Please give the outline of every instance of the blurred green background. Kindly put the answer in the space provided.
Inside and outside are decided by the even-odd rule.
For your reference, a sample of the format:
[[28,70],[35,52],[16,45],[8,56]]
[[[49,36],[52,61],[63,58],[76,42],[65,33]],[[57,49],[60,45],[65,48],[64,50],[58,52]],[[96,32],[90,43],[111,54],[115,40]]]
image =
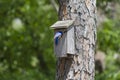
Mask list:
[[[0,0],[0,80],[53,80],[55,79],[56,61],[56,57],[54,56],[53,47],[53,32],[50,28],[50,27],[54,22],[58,20],[57,17],[57,11],[54,9],[52,4],[50,0]],[[101,51],[106,55],[105,60],[106,64],[105,65],[105,69],[100,73],[96,72],[95,80],[120,80],[120,9],[119,0],[98,0],[97,2],[98,12],[97,31],[98,29],[97,36],[98,38],[96,51]]]

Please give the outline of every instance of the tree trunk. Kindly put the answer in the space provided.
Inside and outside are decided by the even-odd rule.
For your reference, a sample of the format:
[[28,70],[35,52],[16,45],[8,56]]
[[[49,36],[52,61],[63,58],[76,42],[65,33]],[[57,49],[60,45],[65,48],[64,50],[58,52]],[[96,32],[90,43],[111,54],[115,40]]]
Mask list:
[[94,54],[96,39],[96,6],[96,0],[58,0],[59,2],[59,20],[75,20],[75,21],[73,25],[75,29],[75,44],[76,54],[78,55],[73,55],[73,57],[69,58],[58,58],[57,61],[57,65],[56,80],[94,80],[95,70],[94,58]]

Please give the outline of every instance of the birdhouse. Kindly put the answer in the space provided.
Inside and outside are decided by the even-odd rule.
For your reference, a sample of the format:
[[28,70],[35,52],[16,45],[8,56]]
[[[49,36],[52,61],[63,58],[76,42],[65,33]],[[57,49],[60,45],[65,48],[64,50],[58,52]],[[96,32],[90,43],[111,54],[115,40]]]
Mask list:
[[67,20],[63,21],[58,21],[50,27],[53,29],[54,29],[54,50],[56,57],[67,57],[69,53],[70,54],[75,54],[75,48],[74,33],[74,27],[72,25],[74,21],[75,20]]

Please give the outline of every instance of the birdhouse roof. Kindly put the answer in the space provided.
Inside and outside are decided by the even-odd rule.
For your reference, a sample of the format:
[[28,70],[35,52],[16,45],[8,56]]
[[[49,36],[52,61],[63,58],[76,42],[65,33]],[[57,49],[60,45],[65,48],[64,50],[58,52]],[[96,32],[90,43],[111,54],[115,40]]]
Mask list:
[[58,21],[51,26],[52,29],[65,28],[67,28],[73,24],[74,20],[66,20],[62,21]]

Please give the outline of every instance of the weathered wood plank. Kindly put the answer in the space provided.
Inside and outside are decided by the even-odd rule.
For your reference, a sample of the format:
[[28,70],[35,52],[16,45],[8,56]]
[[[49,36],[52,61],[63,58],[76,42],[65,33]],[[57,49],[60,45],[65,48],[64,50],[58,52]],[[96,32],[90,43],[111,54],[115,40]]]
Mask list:
[[58,21],[50,27],[53,29],[64,28],[68,28],[69,26],[73,24],[74,20],[67,20],[63,21]]
[[[59,42],[58,45],[54,44],[54,49],[56,57],[66,57],[67,55],[66,56],[67,50],[67,42],[66,44],[67,40],[66,38],[67,34],[68,33],[64,33],[60,39],[59,38]],[[66,30],[64,29],[57,29],[59,30],[55,30],[55,34],[57,31],[61,31],[64,32]]]
[[71,28],[68,28],[67,33],[67,54],[75,54],[75,42],[74,38],[75,40],[74,35],[74,26],[71,26]]

